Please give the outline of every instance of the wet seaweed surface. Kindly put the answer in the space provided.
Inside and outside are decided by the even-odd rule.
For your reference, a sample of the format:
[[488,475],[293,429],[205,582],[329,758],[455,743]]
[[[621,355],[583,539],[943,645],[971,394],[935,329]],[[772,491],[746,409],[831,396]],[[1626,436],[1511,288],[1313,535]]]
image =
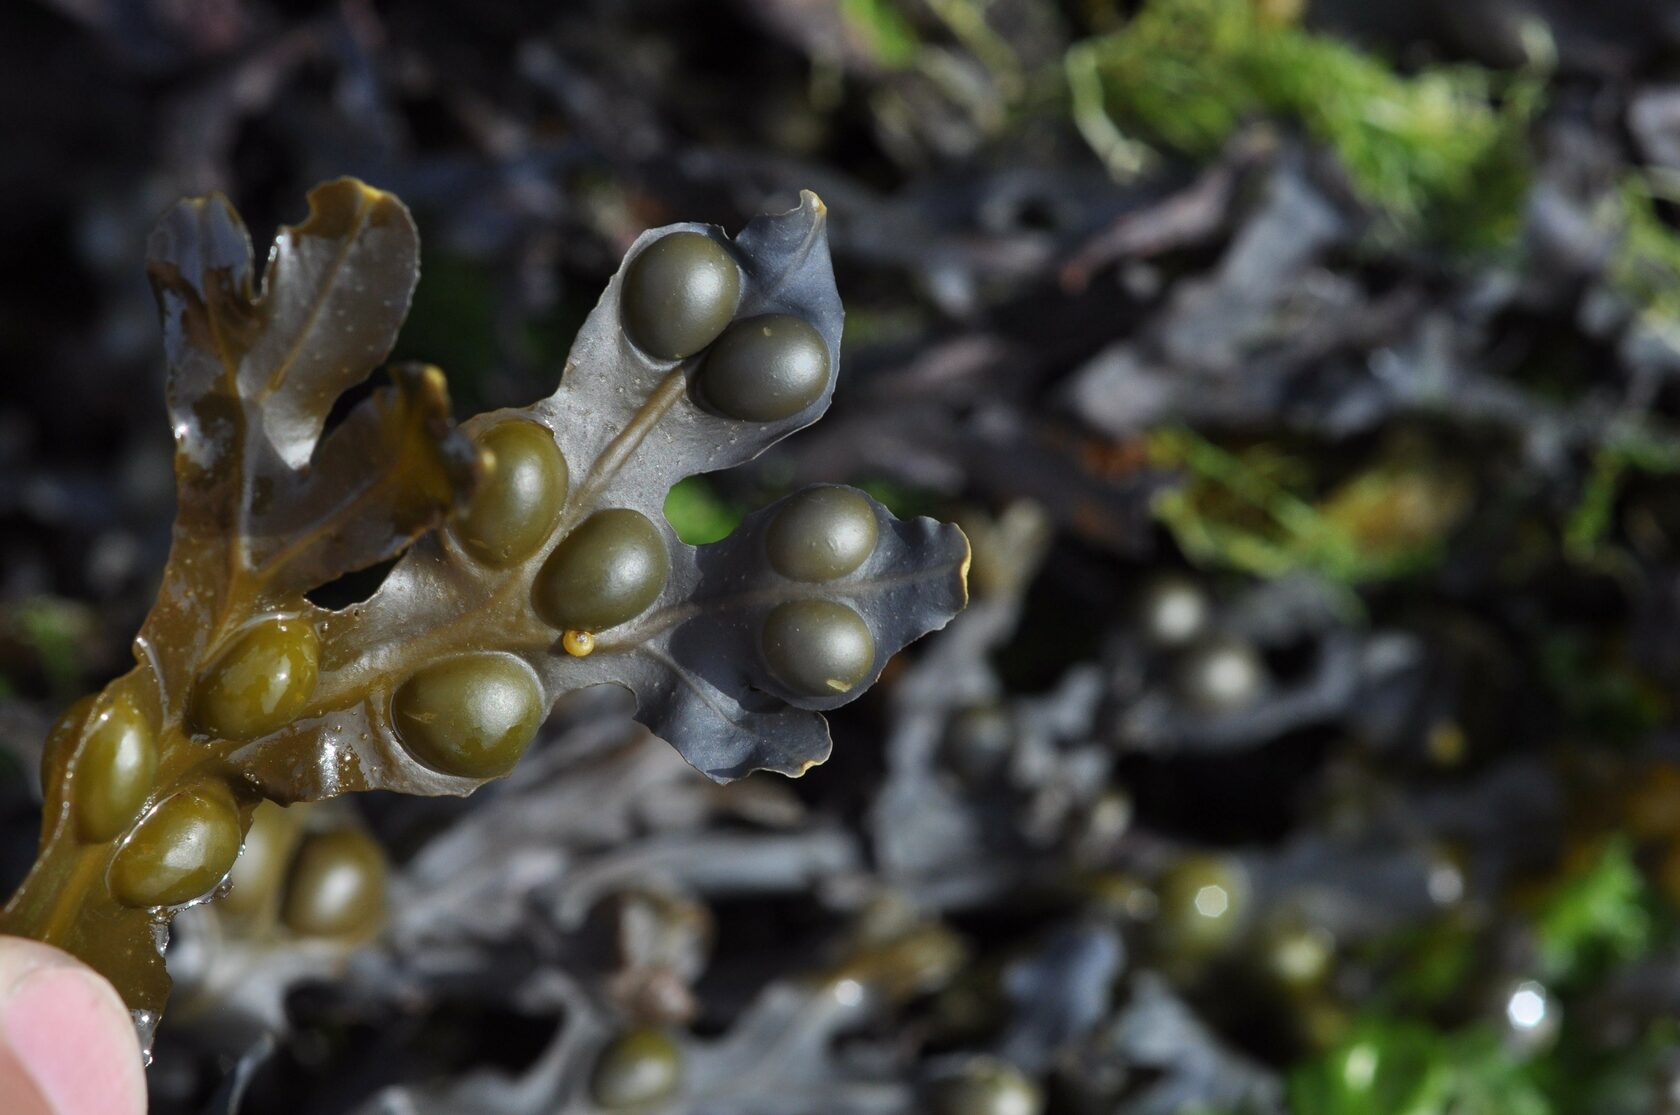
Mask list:
[[[407,202],[421,237],[420,280],[392,357],[443,366],[457,417],[545,398],[595,300],[645,230],[688,221],[734,229],[820,194],[846,322],[828,417],[743,467],[680,482],[663,505],[684,543],[713,544],[808,483],[854,485],[894,513],[958,521],[972,543],[971,606],[946,628],[893,658],[866,697],[830,714],[833,754],[795,781],[767,771],[718,786],[633,722],[621,693],[566,698],[514,772],[461,799],[368,794],[259,814],[225,901],[178,918],[167,961],[175,985],[148,1076],[159,1115],[667,1112],[768,1115],[937,1112],[1156,1115],[1637,1115],[1676,1110],[1680,1003],[1680,497],[1680,8],[1665,3],[1490,0],[1379,5],[1340,0],[587,0],[581,4],[30,0],[0,15],[0,818],[0,871],[9,892],[36,854],[45,730],[71,701],[120,675],[164,569],[176,505],[146,237],[177,198],[225,191],[262,244],[314,183],[350,174]],[[310,591],[329,610],[370,597],[387,572],[378,566]]]

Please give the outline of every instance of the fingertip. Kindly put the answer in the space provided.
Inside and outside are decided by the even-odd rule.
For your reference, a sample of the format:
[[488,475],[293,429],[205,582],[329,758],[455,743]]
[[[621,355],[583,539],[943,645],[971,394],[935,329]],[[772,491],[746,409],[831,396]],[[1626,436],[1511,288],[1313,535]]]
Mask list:
[[47,1115],[144,1115],[146,1092],[142,1057],[131,1016],[109,982],[67,954],[34,941],[0,937],[0,1111]]

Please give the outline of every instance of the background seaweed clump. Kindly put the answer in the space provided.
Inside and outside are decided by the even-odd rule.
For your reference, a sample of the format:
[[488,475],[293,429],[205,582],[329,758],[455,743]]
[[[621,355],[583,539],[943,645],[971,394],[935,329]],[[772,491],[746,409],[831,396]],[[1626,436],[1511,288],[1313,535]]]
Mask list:
[[[0,16],[0,661],[0,861],[10,887],[34,853],[39,741],[64,703],[119,671],[166,554],[172,500],[152,311],[141,268],[146,231],[175,197],[224,189],[262,235],[314,181],[352,173],[407,200],[424,235],[423,278],[397,353],[446,366],[462,415],[543,395],[585,312],[637,233],[681,218],[735,227],[812,189],[824,198],[848,328],[830,418],[744,470],[679,486],[666,513],[689,542],[725,537],[745,514],[808,482],[855,483],[895,509],[959,519],[975,546],[972,609],[892,665],[875,694],[834,716],[835,758],[803,778],[710,786],[603,697],[568,703],[512,778],[463,801],[379,798],[264,815],[224,907],[183,918],[169,960],[179,986],[150,1077],[158,1113],[675,1112],[1553,1115],[1674,1110],[1680,1006],[1680,498],[1680,6],[1647,2],[1255,0],[587,0],[581,4],[31,0]],[[331,586],[329,605],[371,592],[374,580]]]

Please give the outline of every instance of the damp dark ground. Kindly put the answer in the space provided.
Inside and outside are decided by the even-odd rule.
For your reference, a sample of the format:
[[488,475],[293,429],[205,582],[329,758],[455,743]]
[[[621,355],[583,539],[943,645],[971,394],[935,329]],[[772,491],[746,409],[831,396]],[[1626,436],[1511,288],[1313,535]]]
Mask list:
[[746,513],[810,481],[855,483],[895,509],[961,522],[975,547],[970,610],[896,659],[874,691],[833,715],[834,758],[795,783],[766,774],[717,790],[602,698],[566,703],[514,778],[462,802],[366,797],[305,821],[374,833],[389,863],[384,930],[357,944],[199,910],[183,920],[169,960],[179,983],[149,1077],[158,1114],[691,1112],[696,1114],[1611,1115],[1680,1111],[1680,230],[1680,7],[1650,1],[778,0],[285,4],[235,0],[13,0],[0,13],[0,867],[9,888],[34,855],[41,737],[64,705],[124,670],[167,551],[173,499],[160,341],[143,269],[149,227],[178,196],[225,191],[263,243],[317,181],[352,174],[403,197],[422,231],[424,275],[396,355],[443,366],[459,416],[552,392],[571,337],[638,232],[683,219],[738,227],[813,190],[825,200],[847,334],[831,413],[745,469],[683,483],[666,513],[690,541],[721,537]]

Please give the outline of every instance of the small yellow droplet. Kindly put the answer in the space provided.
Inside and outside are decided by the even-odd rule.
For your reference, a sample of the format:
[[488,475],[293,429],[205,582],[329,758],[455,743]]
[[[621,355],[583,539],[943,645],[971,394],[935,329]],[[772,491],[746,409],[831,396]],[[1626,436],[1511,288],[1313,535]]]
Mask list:
[[587,631],[569,629],[564,632],[562,639],[562,646],[567,653],[575,657],[585,657],[592,653],[595,644],[593,635]]

